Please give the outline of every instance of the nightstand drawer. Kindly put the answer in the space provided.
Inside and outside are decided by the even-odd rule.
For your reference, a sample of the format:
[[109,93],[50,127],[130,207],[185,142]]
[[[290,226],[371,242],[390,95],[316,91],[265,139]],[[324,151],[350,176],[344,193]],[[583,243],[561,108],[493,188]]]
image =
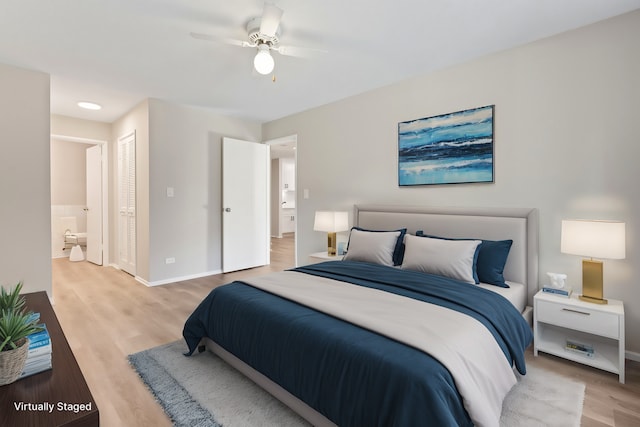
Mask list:
[[545,301],[539,301],[536,310],[537,321],[608,337],[618,339],[619,337],[619,317],[613,314],[600,311],[593,310],[583,307]]

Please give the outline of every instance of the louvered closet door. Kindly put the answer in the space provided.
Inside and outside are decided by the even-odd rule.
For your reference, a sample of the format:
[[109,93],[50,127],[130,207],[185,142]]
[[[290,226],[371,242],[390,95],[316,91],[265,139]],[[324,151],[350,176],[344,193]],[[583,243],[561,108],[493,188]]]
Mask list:
[[119,189],[118,199],[119,207],[119,225],[118,229],[119,239],[119,267],[130,274],[136,275],[136,215],[135,206],[136,194],[135,189],[136,179],[135,156],[135,132],[131,133],[118,139],[118,167]]

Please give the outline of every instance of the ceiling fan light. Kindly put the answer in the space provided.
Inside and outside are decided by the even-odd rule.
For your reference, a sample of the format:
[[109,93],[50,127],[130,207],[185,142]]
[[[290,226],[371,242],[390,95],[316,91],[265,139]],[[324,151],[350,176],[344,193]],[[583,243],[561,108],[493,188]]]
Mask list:
[[254,66],[257,72],[263,75],[266,75],[272,72],[274,68],[275,62],[268,49],[260,48],[254,59]]

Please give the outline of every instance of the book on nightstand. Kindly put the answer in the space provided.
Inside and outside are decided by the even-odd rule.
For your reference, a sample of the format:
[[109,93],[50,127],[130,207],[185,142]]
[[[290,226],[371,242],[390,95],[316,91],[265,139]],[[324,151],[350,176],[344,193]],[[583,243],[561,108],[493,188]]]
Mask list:
[[546,286],[545,285],[542,289],[543,292],[564,297],[570,297],[572,293],[572,289],[570,288],[557,288]]
[[566,341],[565,350],[580,354],[587,357],[594,357],[595,353],[593,346],[568,339]]

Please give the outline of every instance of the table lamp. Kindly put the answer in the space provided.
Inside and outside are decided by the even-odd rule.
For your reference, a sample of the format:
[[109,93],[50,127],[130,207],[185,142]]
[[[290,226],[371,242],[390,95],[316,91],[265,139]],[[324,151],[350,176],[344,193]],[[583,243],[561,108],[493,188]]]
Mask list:
[[348,212],[318,211],[315,214],[314,229],[316,231],[323,231],[328,233],[328,253],[331,257],[336,255],[336,232],[345,231],[349,229],[348,220]]
[[563,220],[561,234],[561,253],[586,256],[592,259],[583,259],[582,270],[582,294],[579,298],[585,301],[601,304],[607,304],[607,300],[603,298],[603,262],[592,258],[613,259],[625,259],[625,223],[616,221],[588,220]]

